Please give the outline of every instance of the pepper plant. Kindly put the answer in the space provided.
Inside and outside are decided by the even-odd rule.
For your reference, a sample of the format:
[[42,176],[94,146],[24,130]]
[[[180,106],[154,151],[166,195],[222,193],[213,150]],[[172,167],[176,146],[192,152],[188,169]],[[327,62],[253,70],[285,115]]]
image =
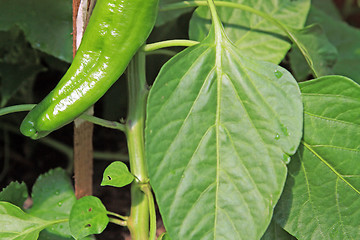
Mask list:
[[[359,162],[360,140],[360,76],[356,67],[360,62],[360,30],[343,23],[334,5],[329,1],[292,0],[266,1],[249,0],[215,1],[185,1],[165,0],[160,2],[156,25],[160,26],[196,8],[190,20],[189,31],[190,40],[171,40],[142,45],[129,63],[127,73],[128,97],[128,115],[124,122],[114,122],[84,114],[79,117],[99,125],[124,132],[127,140],[130,171],[124,163],[115,160],[104,172],[101,185],[119,187],[131,184],[131,207],[129,217],[108,211],[99,198],[91,195],[75,200],[70,180],[64,170],[55,169],[39,177],[32,190],[33,207],[25,210],[22,203],[28,197],[25,184],[13,182],[0,193],[0,239],[93,239],[92,234],[102,233],[109,223],[128,227],[133,240],[156,239],[155,197],[166,231],[159,239],[358,239],[360,235],[360,166]],[[146,77],[146,55],[152,53],[173,53],[163,49],[178,46],[187,47],[163,65],[151,87]],[[1,115],[32,109],[35,105],[18,105],[0,109]]]

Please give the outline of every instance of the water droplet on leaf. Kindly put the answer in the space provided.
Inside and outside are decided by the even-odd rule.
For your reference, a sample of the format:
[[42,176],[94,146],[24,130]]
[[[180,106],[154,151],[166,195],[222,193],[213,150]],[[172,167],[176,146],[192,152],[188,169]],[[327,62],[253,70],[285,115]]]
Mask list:
[[281,78],[283,75],[284,74],[280,71],[276,69],[274,72],[274,73],[277,79],[278,77],[278,79]]
[[62,202],[58,202],[58,206],[61,207],[63,203]]
[[279,140],[280,139],[280,135],[277,133],[274,138],[275,140]]
[[291,157],[286,154],[283,155],[283,160],[286,164],[290,163]]
[[284,134],[285,136],[289,136],[288,129],[287,127],[282,124],[280,126],[281,130]]

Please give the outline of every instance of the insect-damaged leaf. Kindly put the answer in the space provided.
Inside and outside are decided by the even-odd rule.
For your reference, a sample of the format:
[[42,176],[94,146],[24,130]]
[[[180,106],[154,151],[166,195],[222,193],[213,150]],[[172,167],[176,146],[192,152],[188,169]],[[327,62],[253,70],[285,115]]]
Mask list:
[[101,186],[108,186],[121,187],[125,186],[129,184],[134,180],[134,176],[130,173],[125,163],[118,161],[114,161],[116,162],[111,163],[105,170],[103,174],[103,179],[101,183]]
[[102,203],[101,200],[96,197],[92,196],[86,196],[78,200],[77,200],[72,209],[70,215],[69,223],[72,236],[76,239],[80,239],[92,234],[98,234],[102,232],[106,227],[109,222],[109,219],[107,215],[107,211],[105,207]]

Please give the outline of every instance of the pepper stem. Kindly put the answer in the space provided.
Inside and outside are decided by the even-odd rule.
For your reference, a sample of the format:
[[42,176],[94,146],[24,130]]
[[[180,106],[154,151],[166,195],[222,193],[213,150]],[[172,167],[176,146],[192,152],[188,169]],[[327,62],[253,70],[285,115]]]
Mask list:
[[148,92],[145,73],[145,52],[139,50],[138,52],[131,61],[128,67],[128,114],[126,124],[126,133],[129,153],[130,171],[136,177],[131,186],[131,211],[127,222],[130,232],[132,240],[148,240],[149,234],[149,205],[148,200],[145,194],[141,189],[142,184],[148,182],[148,176],[144,153],[144,137],[145,115],[146,103]]

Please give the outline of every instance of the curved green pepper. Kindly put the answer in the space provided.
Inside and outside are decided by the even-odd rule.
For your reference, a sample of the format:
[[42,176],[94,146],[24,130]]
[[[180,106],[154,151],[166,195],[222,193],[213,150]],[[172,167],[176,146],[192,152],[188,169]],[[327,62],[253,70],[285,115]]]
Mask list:
[[120,76],[124,71],[135,53],[144,43],[148,37],[155,23],[158,9],[158,0],[98,0],[96,4],[79,48],[70,67],[58,84],[35,108],[30,111],[23,121],[20,127],[20,131],[25,135],[35,139],[43,137],[55,130],[69,123],[84,112],[105,94],[105,93]]

